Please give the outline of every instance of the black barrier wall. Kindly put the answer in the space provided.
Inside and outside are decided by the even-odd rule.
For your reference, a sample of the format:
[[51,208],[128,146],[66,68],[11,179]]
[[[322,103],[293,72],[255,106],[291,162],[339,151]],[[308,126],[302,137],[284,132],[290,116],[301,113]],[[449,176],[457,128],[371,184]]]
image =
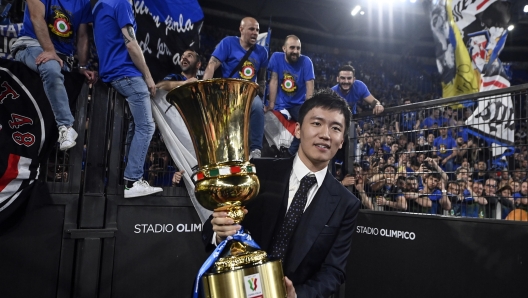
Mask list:
[[455,218],[368,211],[360,212],[354,243],[348,260],[346,290],[346,297],[509,297],[527,297],[525,284],[528,279],[528,224],[523,224],[501,221]]

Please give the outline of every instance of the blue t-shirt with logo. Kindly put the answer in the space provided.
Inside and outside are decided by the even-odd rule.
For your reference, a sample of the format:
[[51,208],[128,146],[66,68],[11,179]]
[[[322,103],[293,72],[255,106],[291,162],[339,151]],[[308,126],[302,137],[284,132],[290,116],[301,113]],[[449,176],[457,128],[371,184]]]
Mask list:
[[[241,46],[239,37],[229,36],[221,40],[211,55],[215,57],[222,63],[222,77],[227,78],[239,63],[246,53],[247,51]],[[260,69],[265,69],[268,65],[268,52],[262,45],[254,44],[255,48],[241,67],[239,71],[235,72],[231,78],[235,78],[244,79],[256,82],[258,73]]]
[[357,103],[362,100],[371,95],[371,94],[367,86],[363,82],[359,80],[355,80],[349,90],[348,94],[344,95],[340,89],[339,84],[332,87],[331,89],[337,93],[347,101],[352,110],[352,114],[357,114],[356,109]]
[[121,29],[129,25],[136,31],[136,24],[133,13],[131,4],[126,0],[99,0],[93,9],[94,23],[94,38],[98,53],[99,59],[99,70],[101,79],[105,82],[110,82],[127,77],[137,77],[142,75],[133,62],[131,57],[128,52]]
[[[90,3],[90,0],[48,0],[50,1],[40,0],[46,8],[45,16],[50,38],[57,52],[67,55],[73,55],[75,50],[76,34],[80,25],[93,22]],[[18,36],[26,36],[37,39],[31,19],[28,6],[26,5],[23,22],[23,28]]]
[[437,155],[441,157],[442,159],[447,157],[451,155],[452,153],[452,149],[456,148],[457,146],[456,141],[452,138],[448,136],[445,139],[440,136],[434,139],[433,145],[437,150]]
[[268,68],[269,71],[277,73],[278,77],[278,87],[277,96],[275,104],[275,110],[280,110],[303,104],[306,96],[306,82],[315,79],[313,64],[310,58],[301,54],[295,63],[291,64],[286,61],[285,54],[284,52],[276,52],[271,56]]

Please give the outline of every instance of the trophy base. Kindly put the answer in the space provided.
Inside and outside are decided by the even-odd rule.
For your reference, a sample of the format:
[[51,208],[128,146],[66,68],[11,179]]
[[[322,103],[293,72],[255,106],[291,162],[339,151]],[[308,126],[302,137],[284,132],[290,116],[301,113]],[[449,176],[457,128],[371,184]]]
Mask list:
[[219,273],[211,273],[205,274],[202,278],[203,287],[206,298],[245,298],[249,297],[262,298],[286,298],[286,290],[284,286],[282,264],[280,260],[268,261],[262,264],[243,268],[236,270]]

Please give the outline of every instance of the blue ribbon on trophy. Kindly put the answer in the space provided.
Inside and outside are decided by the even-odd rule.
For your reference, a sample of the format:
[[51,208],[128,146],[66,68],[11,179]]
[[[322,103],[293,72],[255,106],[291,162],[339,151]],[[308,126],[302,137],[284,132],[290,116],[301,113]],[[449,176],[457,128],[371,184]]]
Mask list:
[[236,232],[233,236],[229,236],[219,244],[216,248],[203,264],[199,270],[195,282],[194,287],[193,298],[198,298],[198,294],[199,286],[201,278],[205,273],[218,259],[220,254],[223,250],[229,240],[235,240],[243,243],[257,249],[260,249],[260,247],[252,238],[248,233],[244,232],[243,226],[241,229]]

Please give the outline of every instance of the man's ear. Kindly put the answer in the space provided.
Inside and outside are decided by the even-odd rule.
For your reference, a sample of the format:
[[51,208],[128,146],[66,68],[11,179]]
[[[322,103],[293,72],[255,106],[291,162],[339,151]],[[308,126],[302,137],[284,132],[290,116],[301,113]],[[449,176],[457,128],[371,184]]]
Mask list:
[[294,136],[299,139],[300,139],[300,132],[301,126],[299,122],[297,122],[296,125],[294,133]]

